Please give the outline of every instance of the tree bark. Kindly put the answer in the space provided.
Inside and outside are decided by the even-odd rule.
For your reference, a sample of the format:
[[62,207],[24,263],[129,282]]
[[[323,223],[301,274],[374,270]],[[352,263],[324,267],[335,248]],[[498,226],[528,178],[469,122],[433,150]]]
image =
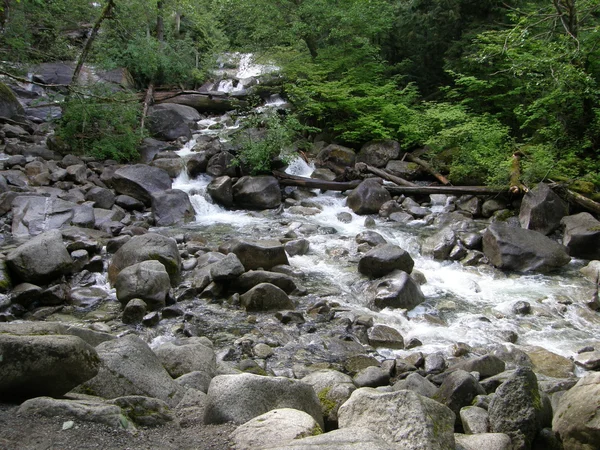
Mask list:
[[395,176],[384,170],[379,169],[371,166],[364,163],[358,163],[354,166],[361,172],[369,172],[382,178],[386,180],[401,186],[415,187],[416,185],[400,177]]
[[334,191],[344,191],[351,190],[357,187],[362,182],[359,180],[348,182],[339,182],[308,178],[291,175],[278,171],[273,171],[273,175],[278,179],[281,185],[305,187],[312,189],[318,189]]
[[582,195],[567,188],[559,187],[558,189],[563,192],[566,198],[570,201],[577,204],[590,211],[596,214],[600,214],[600,204]]
[[96,21],[92,29],[88,38],[85,43],[84,47],[78,59],[71,81],[71,85],[77,85],[81,70],[91,48],[92,44],[96,37],[102,23],[110,14],[112,10],[115,5],[113,0],[108,0],[107,4],[103,10],[100,16]]
[[427,172],[434,176],[440,182],[445,185],[451,185],[448,179],[434,169],[430,164],[423,160],[406,152],[405,157],[408,161],[413,162],[424,168]]
[[157,39],[161,44],[164,40],[164,20],[162,15],[163,13],[163,0],[158,0],[157,3],[157,12],[156,35]]
[[509,189],[511,193],[516,194],[526,192],[527,188],[520,182],[521,176],[521,169],[520,162],[522,155],[520,152],[515,152],[512,157],[511,169],[510,174]]

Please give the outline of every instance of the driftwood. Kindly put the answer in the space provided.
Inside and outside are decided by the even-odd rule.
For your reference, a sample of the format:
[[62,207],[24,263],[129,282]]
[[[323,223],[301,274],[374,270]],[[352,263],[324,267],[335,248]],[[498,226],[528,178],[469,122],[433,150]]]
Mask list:
[[384,186],[390,194],[395,195],[407,194],[411,195],[418,194],[436,194],[459,195],[491,195],[508,194],[511,192],[506,188],[496,188],[484,186],[418,186],[414,187]]
[[302,177],[291,175],[278,171],[273,171],[273,175],[278,179],[281,185],[305,187],[311,189],[318,189],[334,191],[344,191],[351,190],[357,187],[361,182],[360,180],[356,180],[348,182],[338,182]]
[[399,186],[411,186],[415,187],[416,185],[400,177],[395,176],[384,170],[376,168],[365,163],[358,163],[354,166],[361,172],[369,172],[395,184]]
[[447,185],[451,185],[448,179],[434,169],[430,164],[423,160],[409,153],[405,153],[405,159],[409,161],[417,164],[425,169],[429,173],[439,180],[442,184]]

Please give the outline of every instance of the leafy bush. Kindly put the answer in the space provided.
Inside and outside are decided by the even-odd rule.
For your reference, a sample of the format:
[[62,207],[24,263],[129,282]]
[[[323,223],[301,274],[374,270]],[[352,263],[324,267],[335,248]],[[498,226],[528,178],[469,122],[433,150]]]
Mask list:
[[63,106],[63,115],[58,124],[56,135],[76,153],[93,156],[102,159],[114,159],[120,161],[130,161],[138,158],[138,146],[143,136],[140,130],[141,106],[136,95],[126,92],[109,93],[102,87],[95,86],[90,89],[87,94],[75,93],[71,95]]

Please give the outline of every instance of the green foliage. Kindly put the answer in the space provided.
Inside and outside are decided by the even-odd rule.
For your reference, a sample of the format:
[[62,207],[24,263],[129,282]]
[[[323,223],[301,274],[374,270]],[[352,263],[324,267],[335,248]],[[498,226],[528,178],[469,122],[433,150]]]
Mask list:
[[275,159],[287,163],[294,157],[296,149],[303,144],[298,142],[304,132],[316,130],[302,125],[294,115],[282,116],[274,111],[267,111],[263,113],[253,113],[246,117],[243,124],[244,129],[235,135],[234,144],[240,148],[235,163],[241,164],[253,174],[271,173]]
[[108,93],[103,87],[92,86],[88,95],[72,94],[63,106],[63,115],[58,124],[56,135],[64,141],[73,152],[96,157],[100,159],[114,159],[120,161],[132,161],[138,157],[138,146],[143,136],[139,129],[141,114],[141,106],[137,97],[133,94],[125,92]]

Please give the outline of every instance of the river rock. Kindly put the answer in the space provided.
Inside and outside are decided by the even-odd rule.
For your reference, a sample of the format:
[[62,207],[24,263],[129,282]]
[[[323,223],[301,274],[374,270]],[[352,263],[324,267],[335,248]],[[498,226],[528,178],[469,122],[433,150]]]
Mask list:
[[281,445],[296,439],[317,435],[322,433],[322,429],[312,417],[305,412],[288,408],[272,410],[252,419],[240,426],[230,435],[235,445],[236,450],[254,450],[265,449],[275,445]]
[[510,436],[514,450],[525,450],[530,449],[536,435],[551,420],[552,416],[548,398],[540,394],[535,373],[530,368],[520,367],[497,389],[488,409],[491,431],[497,433],[505,433]]
[[94,347],[103,342],[116,339],[112,334],[57,322],[46,321],[48,322],[20,322],[0,323],[0,335],[6,334],[19,336],[38,335],[68,335],[78,337],[90,345]]
[[395,270],[400,270],[410,274],[414,266],[414,262],[410,254],[398,246],[391,244],[386,244],[377,247],[369,251],[359,260],[358,271],[363,274],[374,278],[378,278],[387,275]]
[[591,450],[597,448],[600,437],[600,424],[598,420],[598,412],[600,408],[600,372],[586,374],[576,385],[565,393],[560,399],[553,418],[552,429],[559,434],[565,449],[584,450]]
[[270,283],[280,288],[288,295],[295,291],[297,288],[295,281],[291,276],[281,273],[259,270],[251,270],[240,275],[230,287],[238,292],[245,292],[261,283]]
[[161,399],[171,406],[175,406],[180,400],[182,396],[182,389],[171,377],[162,365],[159,359],[146,343],[136,336],[128,335],[118,339],[102,343],[95,348],[102,362],[98,374],[93,378],[81,385],[78,389],[82,392],[110,399],[133,395],[139,395]]
[[422,245],[422,251],[423,255],[431,256],[437,260],[444,260],[448,258],[457,241],[457,237],[455,231],[448,227],[425,239]]
[[540,233],[534,231],[511,227],[501,222],[494,222],[485,230],[483,241],[483,252],[494,266],[501,269],[525,272],[530,271],[547,272],[561,267],[569,262],[570,258],[567,253],[565,247],[559,244]]
[[244,273],[245,269],[239,259],[233,252],[218,261],[210,265],[210,275],[212,280],[218,282],[234,280]]
[[392,199],[389,193],[382,185],[380,179],[368,179],[364,181],[348,195],[346,202],[347,206],[355,213],[360,215],[371,214],[377,214],[384,203]]
[[355,385],[359,388],[364,387],[371,387],[373,388],[383,386],[388,386],[390,381],[390,375],[389,370],[380,367],[374,366],[370,366],[361,370],[353,377],[353,381]]
[[385,325],[377,324],[368,329],[367,333],[369,345],[370,345],[376,348],[381,347],[396,349],[404,349],[404,341],[402,335],[395,329]]
[[367,293],[368,303],[369,307],[378,310],[388,307],[391,308],[401,308],[410,310],[426,300],[418,285],[406,272],[396,270],[387,277],[376,281],[368,288]]
[[12,233],[15,235],[30,235],[34,236],[49,230],[62,228],[71,225],[89,226],[94,224],[93,211],[91,218],[84,218],[84,212],[89,212],[89,206],[62,200],[57,198],[37,196],[25,196],[21,195],[16,197],[12,202],[12,213],[13,217],[12,226]]
[[409,390],[426,397],[431,398],[437,393],[438,387],[422,376],[418,373],[412,373],[404,379],[396,382],[392,387],[393,391]]
[[418,179],[421,175],[423,171],[421,167],[416,163],[398,160],[391,160],[386,164],[385,170],[389,172],[393,175],[403,178],[410,181]]
[[290,256],[305,255],[308,253],[310,246],[309,240],[301,238],[286,242],[284,246],[286,253]]
[[498,374],[504,371],[506,367],[506,363],[496,356],[488,354],[480,357],[467,359],[467,360],[459,362],[452,366],[452,369],[456,368],[461,369],[467,372],[478,372],[481,380]]
[[162,426],[170,422],[176,421],[175,416],[167,404],[160,399],[134,395],[136,396],[129,396],[119,397],[108,402],[117,406],[137,425],[145,427],[153,427]]
[[489,415],[486,409],[476,406],[466,406],[461,408],[459,413],[463,429],[466,434],[472,434],[487,433],[489,430]]
[[67,400],[55,399],[47,397],[33,398],[22,403],[17,412],[18,415],[23,415],[32,414],[52,418],[58,417],[74,419],[78,421],[97,423],[103,424],[116,429],[128,428],[132,428],[120,407],[116,405],[110,405],[105,403],[99,399],[95,400],[88,399],[84,400]]
[[0,83],[0,116],[5,117],[11,119],[18,119],[22,116],[24,116],[25,112],[22,106],[11,89],[3,83]]
[[176,225],[182,225],[195,219],[195,212],[188,195],[183,191],[176,189],[170,189],[160,192],[152,193],[152,212],[155,222],[155,226],[162,227],[166,227]]
[[592,351],[588,352],[583,352],[575,356],[574,360],[575,364],[587,370],[600,370],[600,351]]
[[281,204],[282,199],[280,187],[276,178],[271,176],[243,176],[232,186],[234,204],[245,209],[257,209],[257,210],[278,208]]
[[486,395],[486,392],[472,375],[464,370],[458,369],[448,374],[445,378],[440,387],[438,392],[434,395],[434,399],[447,406],[453,411],[458,419],[461,408],[471,405],[474,398],[478,395]]
[[61,232],[57,230],[52,230],[39,235],[13,250],[7,255],[6,260],[7,265],[14,279],[35,284],[45,284],[71,271],[73,266],[73,261],[63,242]]
[[231,241],[229,251],[237,255],[247,271],[260,269],[269,270],[278,265],[289,265],[289,263],[284,247],[279,241],[273,240],[256,240],[244,239]]
[[385,238],[380,234],[371,230],[367,230],[360,233],[355,236],[355,240],[359,245],[365,243],[373,247],[380,245],[388,244]]
[[521,204],[519,215],[519,219],[522,228],[537,231],[547,236],[554,231],[560,226],[562,218],[568,214],[568,204],[563,200],[545,183],[538,183],[535,187],[527,192],[523,197]]
[[235,158],[232,154],[226,151],[221,151],[212,156],[209,160],[206,169],[207,174],[213,177],[220,177],[224,176],[235,177],[237,176],[237,169],[235,163],[234,165]]
[[122,319],[123,323],[128,324],[139,324],[147,313],[147,304],[143,300],[139,299],[132,299],[125,305],[123,310]]
[[131,299],[140,299],[145,302],[149,310],[157,310],[165,307],[166,303],[166,299],[171,287],[169,276],[161,262],[154,260],[149,260],[124,268],[117,276],[114,284],[117,298],[124,307]]
[[454,450],[455,444],[453,432],[455,417],[451,410],[445,406],[435,401],[410,391],[401,391],[384,393],[371,388],[361,388],[353,392],[350,398],[339,410],[339,424],[340,428],[358,427],[367,428],[373,431],[384,440],[402,449]]
[[166,190],[171,189],[172,185],[171,179],[166,171],[158,168],[142,164],[126,166],[115,171],[111,179],[113,187],[118,193],[130,196],[142,202],[148,206],[152,204],[152,194],[162,192]]
[[[158,168],[163,170],[173,179],[177,178],[181,173],[184,169],[185,166],[182,158],[178,157],[157,157],[161,155],[159,154],[151,163],[150,165]],[[169,154],[173,154],[170,151]]]
[[194,372],[202,373],[211,378],[215,375],[217,367],[216,362],[216,358],[214,350],[198,338],[190,338],[188,341],[182,341],[170,342],[163,344],[156,349],[154,351],[165,368],[173,378],[177,378],[189,373]]
[[245,293],[240,296],[240,304],[248,311],[268,311],[294,309],[295,306],[293,302],[283,290],[272,284],[268,283],[260,283]]
[[98,186],[94,186],[86,192],[85,196],[85,200],[94,202],[94,207],[106,209],[111,209],[115,202],[115,194],[109,189],[103,188]]
[[167,237],[154,233],[149,233],[132,237],[129,241],[124,244],[113,256],[108,269],[108,280],[114,285],[118,274],[125,268],[143,261],[154,260],[161,262],[169,275],[172,286],[176,286],[179,282],[181,271],[181,259],[175,239]]
[[210,196],[216,203],[224,206],[229,207],[233,206],[233,182],[231,177],[227,176],[222,176],[213,179],[208,185],[206,190]]
[[316,393],[321,405],[323,416],[328,424],[334,424],[337,426],[339,408],[344,402],[348,400],[351,394],[356,388],[351,377],[338,371],[326,369],[310,373],[301,380],[305,383],[311,385]]
[[192,134],[192,130],[196,129],[196,123],[202,118],[197,110],[189,106],[169,103],[152,106],[148,113],[148,126],[150,133],[159,139],[170,141],[183,137],[191,140]]
[[541,374],[551,377],[560,378],[569,378],[573,376],[574,368],[573,361],[570,359],[547,350],[541,347],[535,346],[522,346],[518,348],[525,352],[533,364],[532,368],[538,375]]
[[90,379],[98,373],[100,362],[98,355],[95,349],[80,338],[75,336],[52,335],[48,336],[38,335],[22,336],[6,334],[0,334],[0,399],[20,399],[41,396],[61,396],[81,383]]
[[205,411],[204,424],[233,422],[239,424],[245,423],[251,419],[274,409],[291,408],[306,412],[323,428],[323,420],[320,403],[312,387],[307,384],[297,380],[280,377],[268,377],[245,373],[236,375],[220,375],[213,378],[208,390],[208,403]]
[[470,435],[460,434],[455,434],[456,446],[456,450],[512,450],[512,445],[510,437],[508,435],[501,433],[484,433],[480,434],[474,434]]
[[337,429],[321,435],[309,437],[292,441],[287,444],[271,447],[263,450],[363,450],[367,449],[372,450],[392,450],[396,448],[383,440],[374,432],[365,428],[347,428],[343,429]]
[[361,148],[356,157],[356,162],[362,162],[377,168],[384,167],[388,164],[389,161],[398,158],[400,151],[400,144],[396,141],[387,139],[389,140],[376,140],[365,143]]
[[567,248],[570,255],[574,257],[593,260],[600,259],[600,221],[596,220],[591,214],[584,212],[575,215],[564,217],[561,222],[565,226],[563,242]]
[[339,175],[344,173],[345,168],[354,166],[356,158],[356,154],[352,149],[335,144],[331,144],[320,151],[315,160],[315,166],[323,168],[327,168]]

